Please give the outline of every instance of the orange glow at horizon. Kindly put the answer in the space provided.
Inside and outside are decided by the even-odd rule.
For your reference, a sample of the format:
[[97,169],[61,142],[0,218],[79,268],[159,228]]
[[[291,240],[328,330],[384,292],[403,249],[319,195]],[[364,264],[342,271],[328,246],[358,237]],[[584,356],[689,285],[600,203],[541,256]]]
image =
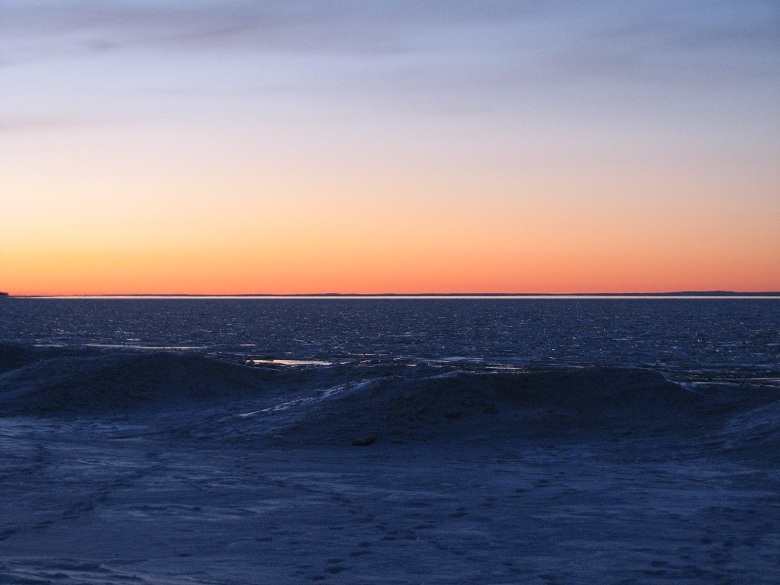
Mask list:
[[[18,184],[18,192],[27,195],[14,210],[14,221],[7,221],[0,236],[0,289],[19,295],[161,294],[474,293],[538,293],[661,292],[691,290],[780,291],[780,203],[768,196],[754,201],[748,214],[737,196],[740,185],[708,181],[687,186],[669,181],[641,182],[617,167],[608,182],[597,176],[556,177],[552,167],[510,182],[481,173],[455,184],[449,177],[427,174],[386,181],[382,175],[360,179],[324,173],[316,186],[273,178],[265,184],[238,176],[221,188],[193,180],[186,197],[177,185],[156,187],[143,176],[116,185],[96,176],[55,184],[31,174]],[[718,198],[707,206],[695,189]],[[222,191],[232,193],[228,203],[220,204]],[[691,189],[685,198],[680,188]]]
[[541,219],[541,214],[478,217],[476,208],[467,208],[432,223],[430,213],[414,216],[388,212],[380,216],[342,213],[327,220],[321,215],[289,219],[276,230],[252,230],[232,216],[233,230],[227,224],[193,238],[191,225],[133,240],[120,233],[114,241],[107,232],[81,234],[82,239],[58,242],[27,241],[4,246],[0,261],[4,290],[19,295],[167,294],[476,293],[550,293],[661,292],[692,290],[780,291],[780,274],[771,268],[778,265],[780,246],[773,238],[771,217],[751,233],[738,234],[738,225],[726,245],[715,246],[700,236],[690,217],[642,231],[642,224],[630,223],[619,230],[616,219],[597,214]]
[[[780,291],[780,204],[767,197],[750,215],[741,211],[738,198],[727,196],[738,187],[726,185],[719,205],[703,206],[700,197],[676,198],[673,186],[658,183],[645,188],[670,194],[664,198],[624,198],[630,184],[549,179],[518,186],[491,182],[485,177],[459,185],[422,176],[418,183],[388,181],[365,196],[369,186],[337,177],[321,183],[315,195],[293,183],[279,198],[240,196],[241,204],[214,205],[219,193],[191,192],[189,200],[156,191],[146,196],[143,206],[132,195],[136,183],[114,186],[127,194],[102,201],[99,196],[103,183],[54,188],[32,180],[25,186],[30,192],[29,204],[16,206],[16,224],[8,223],[0,237],[0,289],[19,295],[160,294],[469,293],[541,293],[658,292],[693,290]],[[49,190],[70,204],[41,204],[40,194]],[[239,195],[263,187],[233,185]]]

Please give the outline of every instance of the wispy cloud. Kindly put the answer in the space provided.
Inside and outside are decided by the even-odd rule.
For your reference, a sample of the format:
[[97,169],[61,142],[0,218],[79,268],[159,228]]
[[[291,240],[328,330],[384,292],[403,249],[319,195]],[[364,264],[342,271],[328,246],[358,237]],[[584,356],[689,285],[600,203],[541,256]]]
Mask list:
[[193,49],[235,47],[268,50],[365,53],[393,52],[408,49],[409,35],[419,29],[479,22],[503,22],[541,9],[543,2],[522,3],[484,0],[479,3],[435,0],[429,2],[337,0],[304,0],[295,2],[272,0],[257,2],[236,0],[219,2],[181,1],[156,2],[79,0],[67,2],[48,0],[32,3],[16,0],[8,0],[4,5],[3,26],[7,44],[18,60],[38,58],[59,52],[98,51],[135,45],[182,47]]
[[726,64],[735,67],[762,67],[773,70],[780,66],[780,5],[775,2],[641,1],[614,6],[580,2],[496,0],[375,0],[345,0],[185,1],[73,0],[66,2],[54,0],[5,0],[2,10],[2,61],[5,65],[38,59],[98,53],[132,47],[197,50],[228,49],[367,56],[434,52],[453,49],[446,32],[454,30],[467,49],[503,51],[507,61],[538,57],[538,65],[559,68],[563,74],[579,71],[627,73],[632,67],[657,62],[684,72],[719,53],[726,53]]
[[0,65],[18,65],[35,61],[101,55],[114,51],[180,52],[183,59],[218,51],[249,55],[300,56],[315,59],[332,58],[339,63],[325,84],[322,77],[270,80],[268,86],[237,81],[237,87],[199,88],[192,91],[249,92],[267,93],[281,86],[336,91],[347,79],[353,92],[380,92],[413,102],[446,98],[454,109],[477,107],[482,100],[519,91],[556,91],[563,85],[574,87],[612,80],[627,85],[663,84],[708,86],[780,75],[780,4],[774,1],[658,0],[614,4],[552,0],[302,0],[228,0],[217,2],[206,0],[67,0],[4,0],[0,22]]
[[78,127],[87,127],[105,124],[107,120],[101,120],[72,116],[0,116],[0,134],[30,132],[63,129],[72,129]]

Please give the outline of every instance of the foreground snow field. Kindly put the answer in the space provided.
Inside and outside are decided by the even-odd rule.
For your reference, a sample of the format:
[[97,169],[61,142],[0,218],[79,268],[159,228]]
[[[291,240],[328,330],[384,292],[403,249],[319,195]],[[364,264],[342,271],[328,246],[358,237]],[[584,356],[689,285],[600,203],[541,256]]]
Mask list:
[[568,583],[777,583],[780,560],[780,480],[776,470],[692,455],[678,457],[667,451],[638,455],[631,448],[614,441],[510,443],[499,445],[439,442],[305,447],[263,445],[251,450],[182,440],[141,424],[89,421],[50,422],[13,417],[0,423],[0,583],[242,583]]

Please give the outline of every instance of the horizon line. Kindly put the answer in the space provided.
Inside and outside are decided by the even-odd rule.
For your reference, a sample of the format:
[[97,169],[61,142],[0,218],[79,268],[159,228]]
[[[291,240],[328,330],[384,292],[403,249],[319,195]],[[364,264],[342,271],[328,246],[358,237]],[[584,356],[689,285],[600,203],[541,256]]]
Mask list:
[[0,292],[0,296],[19,298],[112,298],[116,297],[131,298],[157,297],[162,298],[272,298],[327,298],[350,297],[356,298],[401,297],[549,297],[644,297],[691,296],[761,296],[780,296],[780,291],[758,291],[742,292],[726,290],[687,290],[681,291],[647,292],[587,292],[565,293],[544,293],[522,292],[513,293],[501,292],[454,292],[400,293],[396,292],[378,293],[340,293],[336,292],[316,293],[125,293],[49,294],[27,294],[15,295],[5,292]]

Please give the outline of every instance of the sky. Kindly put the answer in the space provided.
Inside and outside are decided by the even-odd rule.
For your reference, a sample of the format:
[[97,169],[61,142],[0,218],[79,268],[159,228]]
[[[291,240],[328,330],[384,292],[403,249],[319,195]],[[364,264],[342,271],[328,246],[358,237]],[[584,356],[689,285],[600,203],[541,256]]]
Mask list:
[[780,291],[780,2],[769,0],[502,1],[498,0],[0,0],[0,289],[18,295],[119,294],[470,293],[478,292],[529,293],[654,292],[693,290]]

